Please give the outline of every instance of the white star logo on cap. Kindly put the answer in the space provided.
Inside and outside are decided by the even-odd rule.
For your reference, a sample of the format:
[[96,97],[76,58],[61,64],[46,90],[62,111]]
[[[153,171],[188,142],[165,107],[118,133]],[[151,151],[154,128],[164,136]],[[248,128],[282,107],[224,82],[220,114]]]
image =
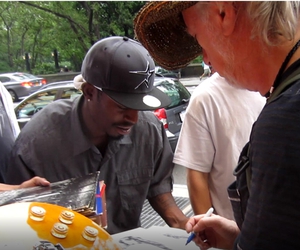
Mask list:
[[150,70],[150,65],[148,60],[147,62],[147,66],[145,71],[129,71],[129,73],[139,74],[140,75],[144,75],[145,77],[145,79],[139,84],[135,87],[135,89],[139,88],[142,84],[145,84],[148,89],[149,87],[149,80],[150,78],[153,74],[155,70]]

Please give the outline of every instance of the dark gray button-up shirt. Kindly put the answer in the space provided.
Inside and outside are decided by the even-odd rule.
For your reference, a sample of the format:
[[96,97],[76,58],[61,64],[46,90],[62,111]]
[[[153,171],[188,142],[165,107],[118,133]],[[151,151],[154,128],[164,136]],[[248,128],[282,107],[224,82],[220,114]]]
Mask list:
[[152,112],[139,112],[139,118],[137,124],[132,128],[131,133],[118,141],[114,140],[110,141],[104,157],[100,152],[89,140],[82,131],[78,113],[78,107],[83,96],[72,101],[68,100],[59,100],[50,104],[34,116],[30,122],[23,128],[13,148],[12,157],[7,174],[7,183],[18,184],[36,175],[44,177],[53,182],[80,176],[100,170],[100,177],[107,184],[106,192],[107,202],[108,230],[111,234],[138,227],[140,223],[139,219],[144,201],[148,198],[171,191],[172,187],[173,154],[171,149],[162,124]]

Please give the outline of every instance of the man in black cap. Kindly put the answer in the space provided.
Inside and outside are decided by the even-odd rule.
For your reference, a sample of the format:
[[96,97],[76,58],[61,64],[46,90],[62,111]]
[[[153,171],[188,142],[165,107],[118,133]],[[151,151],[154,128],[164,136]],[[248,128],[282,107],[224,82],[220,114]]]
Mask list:
[[24,127],[13,149],[11,163],[7,175],[7,181],[12,184],[24,181],[35,175],[44,177],[53,182],[80,176],[100,170],[100,177],[106,184],[108,230],[111,234],[135,228],[140,226],[140,214],[146,197],[152,206],[170,226],[184,229],[187,218],[177,206],[171,194],[172,186],[173,154],[163,126],[152,112],[145,110],[152,110],[169,105],[170,101],[165,94],[153,86],[154,80],[154,63],[147,50],[136,41],[121,37],[109,37],[98,42],[91,47],[82,64],[82,81],[76,80],[77,87],[82,88],[83,96],[73,100],[59,100],[50,104],[32,118],[30,122]]

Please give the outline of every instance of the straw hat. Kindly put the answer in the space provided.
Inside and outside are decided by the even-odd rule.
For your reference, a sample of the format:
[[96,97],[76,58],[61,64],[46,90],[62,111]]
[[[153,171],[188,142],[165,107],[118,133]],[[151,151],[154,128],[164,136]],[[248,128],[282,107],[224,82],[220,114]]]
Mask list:
[[149,52],[153,58],[158,64],[167,69],[177,69],[187,66],[193,59],[202,54],[202,50],[195,38],[189,35],[186,31],[186,27],[181,12],[186,9],[197,3],[198,2],[182,1],[150,1],[140,10],[134,20],[134,28],[136,37],[140,42]]

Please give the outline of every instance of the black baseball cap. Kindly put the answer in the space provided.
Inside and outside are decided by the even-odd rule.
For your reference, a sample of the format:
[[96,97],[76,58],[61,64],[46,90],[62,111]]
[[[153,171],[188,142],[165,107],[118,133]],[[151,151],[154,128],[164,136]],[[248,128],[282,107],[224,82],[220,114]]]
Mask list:
[[155,69],[155,65],[153,60],[146,49],[138,42],[127,37],[113,36],[99,41],[92,46],[87,53],[83,61],[81,72],[85,81],[100,89],[112,99],[125,107],[137,110],[153,110],[168,106],[171,102],[168,96],[154,86]]

